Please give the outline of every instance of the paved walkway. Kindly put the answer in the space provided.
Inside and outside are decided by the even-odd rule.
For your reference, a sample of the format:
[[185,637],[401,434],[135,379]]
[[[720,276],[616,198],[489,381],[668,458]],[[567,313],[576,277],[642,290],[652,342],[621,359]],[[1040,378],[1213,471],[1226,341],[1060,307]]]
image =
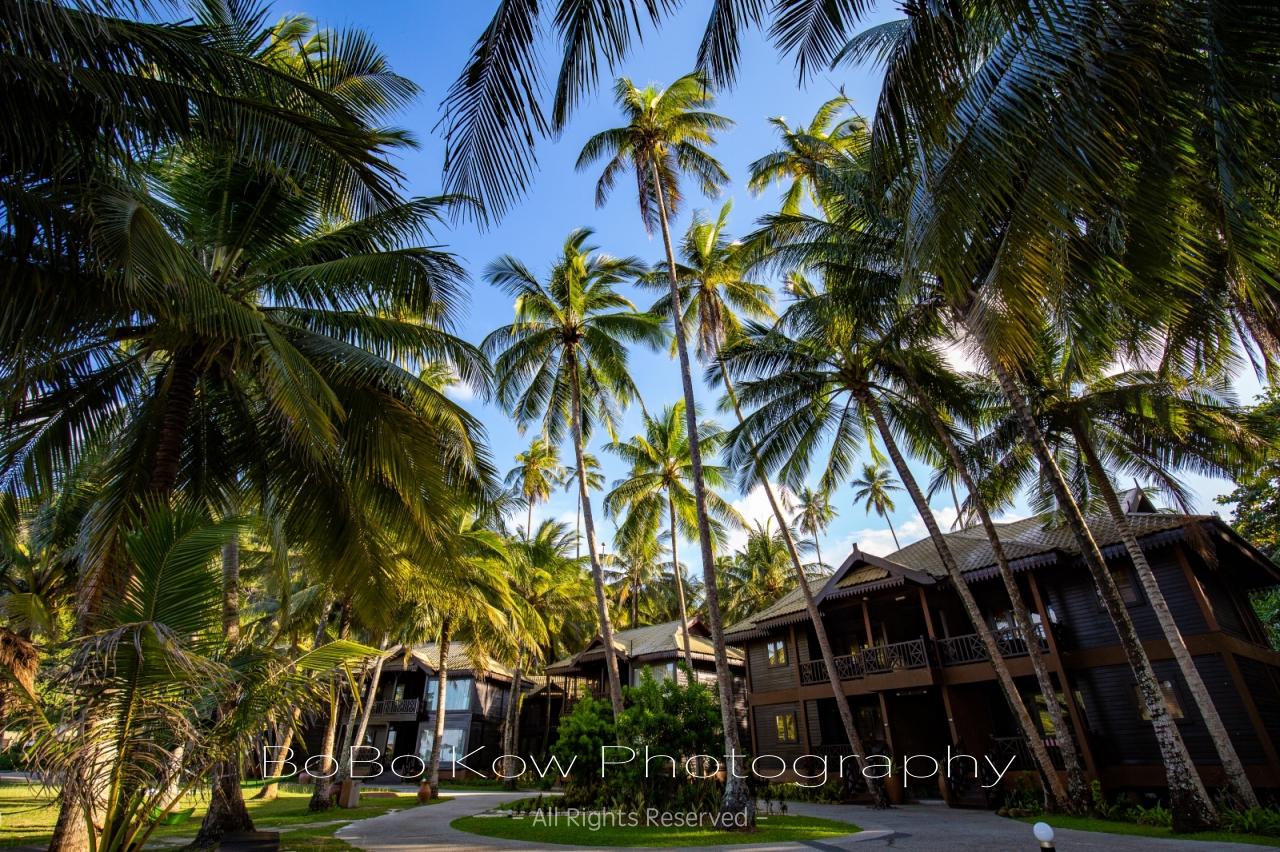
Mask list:
[[[740,850],[752,852],[868,852],[879,849],[926,850],[934,852],[1039,852],[1030,825],[982,811],[953,810],[941,805],[911,805],[880,813],[864,807],[789,803],[789,812],[855,823],[865,830],[859,834],[816,841],[721,847],[687,847],[682,852]],[[483,837],[451,829],[448,823],[462,816],[478,813],[514,797],[511,793],[445,790],[454,800],[425,808],[415,808],[351,824],[337,832],[336,836],[367,852],[492,852],[496,850],[558,850],[562,852],[602,852],[588,847],[559,846]],[[1056,847],[1063,852],[1243,852],[1261,847],[1244,844],[1155,839],[1057,829]]]

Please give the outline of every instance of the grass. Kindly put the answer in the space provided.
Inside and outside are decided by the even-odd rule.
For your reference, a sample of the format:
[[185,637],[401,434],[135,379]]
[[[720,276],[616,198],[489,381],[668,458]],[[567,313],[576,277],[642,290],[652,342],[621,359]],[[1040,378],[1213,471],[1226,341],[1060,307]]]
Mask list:
[[1067,816],[1051,815],[1047,816],[1018,818],[1023,822],[1030,824],[1043,821],[1055,828],[1059,828],[1125,835],[1186,840],[1229,842],[1275,847],[1280,847],[1280,838],[1218,831],[1184,834],[1174,834],[1171,829],[1132,823]]
[[[332,823],[328,825],[289,830],[281,836],[282,849],[297,852],[346,852],[355,848],[332,835],[349,822],[379,816],[389,812],[419,806],[416,796],[403,794],[395,798],[362,798],[361,807],[354,809],[334,809],[320,813],[310,813],[307,808],[311,791],[282,789],[278,797],[271,801],[247,798],[246,803],[257,830],[283,830],[291,826]],[[0,828],[0,848],[32,844],[47,845],[58,813],[51,791],[20,784],[2,784],[0,788],[0,812],[4,815]],[[178,825],[158,827],[147,845],[164,838],[193,838],[207,808],[207,800],[192,798],[184,807],[196,806],[190,819]],[[260,788],[245,788],[246,798],[255,795]],[[447,801],[447,796],[429,804]]]
[[849,823],[804,816],[774,816],[758,817],[758,830],[751,833],[725,831],[706,826],[599,825],[594,831],[580,816],[574,826],[562,812],[555,824],[528,816],[521,818],[489,817],[465,817],[452,821],[451,827],[469,833],[498,838],[576,846],[643,847],[688,847],[714,845],[771,843],[814,840],[851,834],[862,830]]

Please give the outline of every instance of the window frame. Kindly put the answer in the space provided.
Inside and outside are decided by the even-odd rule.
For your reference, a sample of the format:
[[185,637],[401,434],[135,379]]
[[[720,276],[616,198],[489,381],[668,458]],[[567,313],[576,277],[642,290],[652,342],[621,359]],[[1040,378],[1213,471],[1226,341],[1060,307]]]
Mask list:
[[[1186,714],[1183,708],[1183,702],[1176,683],[1171,680],[1157,678],[1157,682],[1170,712],[1172,718],[1175,722],[1187,720]],[[1145,722],[1150,722],[1151,718],[1146,705],[1142,697],[1139,685],[1135,683],[1132,687],[1132,692],[1137,706],[1139,718]]]
[[[1131,566],[1125,565],[1114,569],[1108,568],[1109,572],[1116,583],[1119,591],[1122,604],[1127,608],[1144,604],[1145,600]],[[1105,611],[1106,607],[1102,597],[1101,589],[1097,588],[1095,583],[1095,592],[1099,609]],[[1130,592],[1131,600],[1126,600],[1125,593],[1126,586]],[[1117,578],[1117,575],[1123,576],[1126,582],[1122,585]]]
[[787,643],[784,638],[766,640],[766,660],[769,667],[786,666],[789,662]]
[[798,727],[795,712],[775,713],[775,730],[778,744],[791,744],[798,743]]

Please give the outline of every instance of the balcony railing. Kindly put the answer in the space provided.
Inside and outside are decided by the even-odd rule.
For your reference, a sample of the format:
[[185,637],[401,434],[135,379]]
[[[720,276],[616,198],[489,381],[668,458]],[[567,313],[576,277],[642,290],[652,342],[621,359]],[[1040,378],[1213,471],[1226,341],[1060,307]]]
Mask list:
[[[1003,767],[1007,765],[1014,770],[1034,770],[1036,765],[1026,740],[1021,737],[993,737],[994,764]],[[1043,738],[1042,742],[1055,769],[1060,770],[1065,769],[1061,748],[1056,738]],[[1011,758],[1015,761],[1011,764],[1008,763]]]
[[[938,639],[939,656],[943,666],[953,666],[985,661],[989,659],[986,648],[977,633],[962,636]],[[992,631],[998,649],[1002,657],[1009,658],[1029,655],[1027,645],[1018,630],[1011,628]],[[1041,653],[1048,653],[1048,645],[1042,625],[1035,625]]]
[[[867,675],[905,669],[926,668],[929,664],[927,644],[923,638],[904,642],[865,648],[854,653],[834,658],[840,680],[858,679]],[[801,680],[804,684],[827,682],[828,678],[825,662],[820,659],[802,663],[800,667]]]
[[371,715],[416,715],[419,707],[419,699],[385,700],[374,701],[371,711]]

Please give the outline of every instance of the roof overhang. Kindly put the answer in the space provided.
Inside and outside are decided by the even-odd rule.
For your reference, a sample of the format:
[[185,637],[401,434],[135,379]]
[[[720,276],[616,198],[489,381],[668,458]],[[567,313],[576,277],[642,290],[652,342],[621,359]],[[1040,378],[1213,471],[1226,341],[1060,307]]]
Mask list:
[[[868,593],[909,583],[919,586],[931,586],[936,584],[935,579],[925,572],[907,567],[875,555],[864,553],[855,545],[852,551],[815,598],[815,603],[820,605],[827,600],[864,595]],[[888,576],[840,589],[840,582],[851,573],[865,566],[871,566],[887,572]]]

